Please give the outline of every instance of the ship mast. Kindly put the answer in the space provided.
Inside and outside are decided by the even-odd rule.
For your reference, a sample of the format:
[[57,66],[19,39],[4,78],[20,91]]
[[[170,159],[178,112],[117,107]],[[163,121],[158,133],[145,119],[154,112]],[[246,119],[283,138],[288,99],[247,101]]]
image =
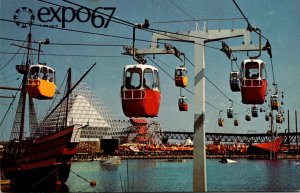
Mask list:
[[27,51],[25,72],[23,75],[22,85],[21,94],[20,94],[22,97],[22,109],[20,126],[19,135],[19,142],[17,156],[19,156],[22,148],[22,143],[24,136],[24,126],[25,120],[26,102],[26,96],[27,94],[26,85],[28,73],[27,73],[30,67],[29,58],[29,54],[31,46],[31,37],[32,39],[31,30],[31,25],[29,25],[29,31],[27,39],[28,43],[27,44]]

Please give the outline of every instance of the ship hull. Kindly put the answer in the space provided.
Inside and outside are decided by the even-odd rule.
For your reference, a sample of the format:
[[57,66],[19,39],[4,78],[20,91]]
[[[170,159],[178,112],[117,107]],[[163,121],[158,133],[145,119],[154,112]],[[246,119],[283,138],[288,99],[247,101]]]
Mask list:
[[15,183],[16,188],[28,189],[30,190],[40,187],[49,187],[54,188],[58,185],[64,184],[67,180],[69,176],[71,165],[71,159],[76,152],[76,148],[79,141],[81,130],[78,124],[74,126],[71,126],[60,131],[32,140],[25,142],[24,152],[18,159],[4,159],[1,168],[4,174]]

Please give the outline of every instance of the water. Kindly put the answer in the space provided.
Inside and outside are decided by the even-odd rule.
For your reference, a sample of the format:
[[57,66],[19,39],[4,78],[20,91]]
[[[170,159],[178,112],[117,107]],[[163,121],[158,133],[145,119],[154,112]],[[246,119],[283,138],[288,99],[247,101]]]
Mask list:
[[[86,182],[71,172],[67,184],[66,190],[72,192],[123,192],[127,191],[134,192],[159,192],[163,191],[174,192],[193,192],[192,184],[193,180],[193,160],[186,160],[186,162],[164,162],[161,160],[122,160],[122,164],[118,166],[104,166],[97,162],[76,162],[72,163],[72,170],[90,181],[95,180],[97,185],[92,187]],[[300,160],[256,160],[238,159],[239,164],[222,164],[215,160],[207,159],[207,185],[208,191],[257,191],[262,191],[266,192],[273,191],[300,191]]]

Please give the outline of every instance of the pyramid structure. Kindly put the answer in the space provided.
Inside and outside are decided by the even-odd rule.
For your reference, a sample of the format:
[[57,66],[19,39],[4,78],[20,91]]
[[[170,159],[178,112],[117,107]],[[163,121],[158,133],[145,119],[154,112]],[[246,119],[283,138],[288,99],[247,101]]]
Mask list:
[[[67,126],[77,124],[81,124],[84,128],[81,133],[81,138],[120,138],[122,134],[123,129],[131,125],[129,120],[121,120],[113,114],[111,110],[101,101],[89,90],[85,83],[80,83],[72,93],[69,98],[68,106],[67,104],[67,100],[64,100],[62,104],[49,116],[41,122],[39,132],[34,132],[39,134],[53,132],[60,129],[65,127],[65,123],[67,123]],[[68,107],[68,115],[66,121],[66,110]]]
[[96,108],[97,107],[92,106],[88,100],[83,96],[81,95],[77,95],[74,100],[73,103],[72,107],[69,112],[68,117],[68,123],[73,124],[88,125],[91,127],[111,128],[113,126],[107,122]]

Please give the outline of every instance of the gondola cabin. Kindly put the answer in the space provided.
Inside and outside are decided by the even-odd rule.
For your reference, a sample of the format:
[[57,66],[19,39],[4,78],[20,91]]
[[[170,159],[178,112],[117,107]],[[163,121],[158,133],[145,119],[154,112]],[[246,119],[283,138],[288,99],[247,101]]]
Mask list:
[[247,121],[251,121],[251,114],[249,113],[245,115],[245,120]]
[[238,126],[239,124],[238,118],[237,120],[235,117],[234,122],[234,126]]
[[232,92],[239,92],[240,90],[240,81],[239,79],[240,73],[236,71],[232,71],[231,73],[230,71],[229,84],[230,82],[230,87]]
[[51,99],[54,97],[56,89],[55,78],[55,71],[51,68],[45,65],[37,64],[35,65],[31,65],[29,71],[28,78],[26,84],[26,88],[28,93],[30,97],[42,100],[45,99]]
[[186,97],[182,96],[178,99],[178,103],[179,111],[188,111],[188,102]]
[[241,85],[241,89],[242,103],[247,104],[263,104],[265,100],[266,93],[267,87],[267,81],[265,75],[265,64],[262,60],[256,59],[247,59],[242,62],[241,66],[242,72]]
[[270,120],[270,117],[268,113],[266,113],[265,116],[265,120],[268,121]]
[[175,85],[178,87],[183,87],[183,88],[187,86],[188,84],[188,82],[187,69],[183,67],[177,67],[175,70]]
[[276,123],[283,123],[283,115],[280,113],[276,115]]
[[258,107],[254,105],[254,106],[251,107],[252,118],[253,117],[258,117]]
[[273,94],[270,99],[271,105],[271,109],[274,110],[278,110],[280,106],[280,104],[278,96],[279,95]]
[[221,117],[219,117],[218,120],[218,124],[220,127],[224,127],[224,119]]
[[233,118],[234,108],[233,107],[229,107],[227,110],[227,118]]
[[160,104],[161,96],[159,84],[159,80],[158,71],[155,67],[148,65],[136,64],[131,65],[126,65],[124,69],[123,76],[123,83],[121,87],[121,96],[122,108],[125,116],[130,117],[155,117],[158,115]]

